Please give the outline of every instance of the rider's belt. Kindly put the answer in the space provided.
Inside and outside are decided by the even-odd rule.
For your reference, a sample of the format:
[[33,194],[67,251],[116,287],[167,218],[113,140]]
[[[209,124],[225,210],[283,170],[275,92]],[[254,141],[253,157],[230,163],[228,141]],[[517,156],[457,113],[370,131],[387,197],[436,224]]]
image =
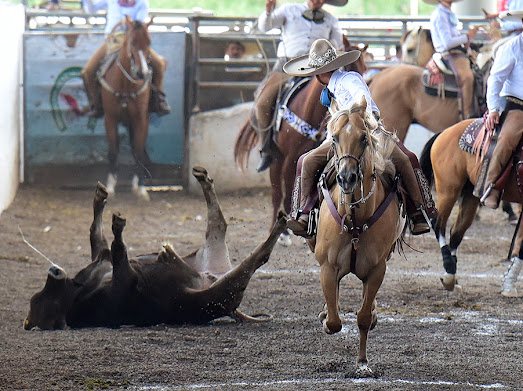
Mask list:
[[507,101],[515,104],[522,107],[523,109],[523,100],[513,96],[506,96],[506,99]]

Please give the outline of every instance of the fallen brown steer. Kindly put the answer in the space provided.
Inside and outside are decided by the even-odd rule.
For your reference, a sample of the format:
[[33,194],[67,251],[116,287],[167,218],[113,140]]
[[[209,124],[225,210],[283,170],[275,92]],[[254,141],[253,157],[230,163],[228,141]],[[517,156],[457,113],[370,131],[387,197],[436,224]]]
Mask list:
[[24,329],[62,329],[66,327],[117,327],[121,325],[137,325],[142,326],[158,324],[205,323],[222,316],[230,316],[236,319],[254,319],[243,314],[237,309],[253,273],[267,261],[280,234],[286,227],[285,217],[281,213],[267,240],[236,267],[232,271],[225,239],[227,225],[217,199],[212,179],[208,177],[206,170],[196,166],[192,173],[201,184],[208,206],[206,241],[199,250],[183,258],[179,257],[170,245],[165,245],[159,253],[145,255],[129,260],[126,247],[122,239],[125,219],[117,214],[113,215],[112,228],[115,238],[110,249],[103,234],[102,215],[108,194],[102,184],[97,185],[94,201],[94,219],[90,231],[92,262],[78,273],[73,279],[69,278],[63,269],[55,265],[49,269],[45,287],[31,298],[30,310],[24,325]]

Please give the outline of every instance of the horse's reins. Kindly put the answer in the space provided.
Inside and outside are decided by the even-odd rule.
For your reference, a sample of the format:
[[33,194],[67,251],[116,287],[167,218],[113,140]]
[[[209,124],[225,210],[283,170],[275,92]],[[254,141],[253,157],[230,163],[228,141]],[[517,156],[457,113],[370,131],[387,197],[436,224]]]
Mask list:
[[[373,194],[377,177],[375,168],[373,168],[372,179],[372,186],[367,196],[363,197],[363,176],[360,163],[361,157],[358,158],[350,154],[346,154],[339,158],[336,155],[335,167],[337,173],[340,159],[350,158],[356,160],[358,167],[358,180],[361,185],[361,196],[359,200],[354,200],[354,193],[351,193],[351,201],[347,203],[343,201],[347,194],[341,190],[341,200],[340,205],[344,204],[349,205],[350,211],[342,216],[340,215],[336,206],[333,201],[329,191],[325,172],[321,175],[320,180],[322,193],[333,218],[341,228],[341,232],[349,233],[352,237],[351,244],[351,256],[349,273],[355,273],[356,268],[357,248],[360,236],[379,220],[396,196],[396,182],[394,187],[368,220],[364,223],[358,226],[356,224],[356,207],[361,203],[365,203],[370,197]],[[349,214],[352,225],[350,228],[344,221]],[[333,151],[336,153],[336,147]]]

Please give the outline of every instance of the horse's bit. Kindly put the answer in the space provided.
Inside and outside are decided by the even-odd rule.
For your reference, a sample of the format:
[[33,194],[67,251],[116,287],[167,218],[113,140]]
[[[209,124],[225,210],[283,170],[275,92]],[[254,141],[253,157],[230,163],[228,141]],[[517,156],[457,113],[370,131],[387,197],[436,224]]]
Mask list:
[[362,154],[359,158],[349,153],[345,154],[340,157],[338,157],[337,153],[336,142],[333,138],[332,143],[332,148],[334,152],[335,158],[335,166],[337,174],[336,176],[338,180],[339,174],[338,175],[340,162],[344,159],[352,159],[356,161],[358,173],[358,181],[360,184],[360,190],[361,196],[359,200],[354,201],[352,196],[350,202],[345,201],[347,195],[352,195],[353,197],[353,192],[344,192],[341,186],[340,187],[341,196],[340,199],[340,205],[347,205],[351,208],[355,207],[358,203],[364,203],[370,198],[374,191],[377,178],[375,167],[373,170],[372,177],[372,185],[370,190],[367,196],[363,196],[364,192],[363,185],[363,174],[361,166],[361,159],[368,145],[367,143]]

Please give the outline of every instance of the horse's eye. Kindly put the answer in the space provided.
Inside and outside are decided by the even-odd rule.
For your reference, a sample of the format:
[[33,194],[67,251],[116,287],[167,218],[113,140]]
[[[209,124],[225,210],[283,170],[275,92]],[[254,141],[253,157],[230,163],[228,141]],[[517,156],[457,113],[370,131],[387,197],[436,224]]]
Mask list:
[[360,144],[362,148],[365,148],[367,145],[368,140],[366,135],[363,135],[360,139]]

